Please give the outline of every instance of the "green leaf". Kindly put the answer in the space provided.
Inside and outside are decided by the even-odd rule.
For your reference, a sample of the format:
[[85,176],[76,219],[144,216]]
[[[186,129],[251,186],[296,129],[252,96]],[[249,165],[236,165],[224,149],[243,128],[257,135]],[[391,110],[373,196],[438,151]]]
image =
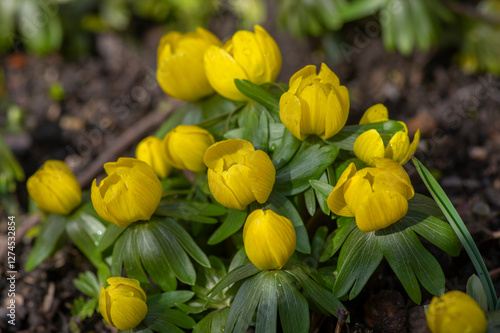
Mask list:
[[405,129],[399,122],[392,120],[388,121],[380,122],[361,125],[354,125],[344,126],[342,130],[338,132],[334,137],[324,141],[330,144],[338,147],[345,150],[352,150],[355,141],[359,135],[368,130],[372,129],[376,129],[378,133],[382,135],[387,134],[392,134]]
[[225,308],[211,312],[198,322],[193,331],[193,333],[201,333],[220,332],[224,332],[228,314],[229,312],[229,307]]
[[296,278],[304,289],[307,294],[313,299],[315,303],[324,309],[329,313],[337,317],[337,307],[344,308],[343,304],[329,291],[320,286],[317,281],[311,278],[311,276],[304,271],[304,265],[295,265],[291,264],[291,269],[285,269],[285,272]]
[[307,254],[310,253],[310,246],[307,231],[300,216],[295,207],[286,197],[279,193],[273,191],[269,197],[267,202],[262,206],[262,209],[271,209],[276,213],[280,215],[284,216],[289,219],[292,223],[296,232],[296,251]]
[[97,251],[102,252],[105,250],[115,242],[125,229],[114,224],[109,224],[106,229],[101,238],[97,247]]
[[[374,232],[366,233],[354,227],[347,237],[341,250],[339,255],[337,268],[338,272],[337,279],[334,286],[333,294],[340,298],[345,295],[350,289],[349,299],[353,299],[359,294],[370,277],[378,266],[382,259],[383,255],[377,243]],[[353,218],[352,223],[355,223]]]
[[440,295],[444,293],[445,283],[445,279],[444,274],[438,262],[423,246],[420,242],[417,236],[411,229],[407,228],[401,223],[394,223],[388,227],[375,232],[381,251],[402,284],[408,294],[415,303],[420,304],[421,300],[421,293],[417,278],[428,291],[434,295]]
[[272,157],[272,161],[276,169],[276,170],[281,169],[284,165],[290,161],[297,151],[301,146],[301,141],[296,138],[291,132],[285,129],[283,135],[280,139],[280,143],[274,150]]
[[210,267],[210,262],[208,258],[205,254],[199,247],[186,230],[179,225],[175,220],[165,220],[163,225],[164,229],[169,231],[175,236],[177,240],[182,246],[187,253],[201,265],[205,267]]
[[226,239],[241,229],[246,219],[247,215],[247,210],[243,211],[234,209],[229,209],[226,217],[220,227],[212,234],[207,243],[210,245],[215,245]]
[[409,210],[406,216],[401,219],[401,222],[406,224],[414,231],[444,251],[453,256],[458,256],[461,249],[460,241],[449,224],[435,217],[420,212]]
[[[137,279],[143,286],[147,286],[148,290],[150,288],[150,284],[145,272],[141,263],[140,240],[140,236],[135,233],[132,229],[129,229],[125,251],[123,259],[124,268],[127,276],[131,278]],[[160,283],[157,284],[160,285]]]
[[415,158],[412,159],[420,176],[434,199],[444,214],[468,254],[485,289],[488,299],[488,305],[490,310],[495,309],[497,304],[497,297],[495,289],[487,268],[476,245],[460,216],[438,183],[427,169]]
[[480,307],[485,313],[488,312],[488,305],[487,296],[481,281],[477,275],[473,274],[468,280],[467,283],[466,292],[477,302]]
[[278,306],[278,298],[277,291],[278,287],[277,278],[278,274],[272,271],[267,271],[262,273],[263,277],[260,288],[262,291],[257,310],[256,319],[256,332],[271,333],[275,333],[277,328]]
[[[214,256],[209,256],[210,264],[211,268],[202,267],[199,271],[197,277],[197,281],[196,285],[191,288],[196,294],[196,295],[202,299],[207,299],[207,295],[211,289],[215,287],[227,274],[227,270],[223,263],[219,258]],[[225,301],[226,297],[222,293],[215,297],[215,301]]]
[[[281,145],[281,144],[284,139],[285,132],[285,128],[283,124],[279,123],[269,123],[269,134],[268,151],[273,152],[277,149],[277,147]],[[298,148],[299,144],[298,146],[297,144],[297,150]]]
[[194,292],[185,290],[178,290],[176,291],[170,291],[159,294],[148,298],[147,303],[148,309],[159,309],[170,308],[174,307],[178,303],[184,303],[190,300],[194,296]]
[[215,286],[209,292],[207,296],[211,299],[223,290],[236,282],[246,278],[255,274],[262,271],[250,262],[246,264],[238,267],[231,271]]
[[339,15],[345,23],[346,22],[353,21],[367,16],[372,15],[377,11],[385,7],[386,5],[386,0],[358,0],[350,2],[344,3],[339,8]]
[[35,268],[47,258],[48,258],[55,249],[59,240],[65,235],[65,229],[66,219],[64,216],[53,214],[49,214],[46,219],[41,228],[40,233],[35,242],[27,260],[25,268],[28,272]]
[[227,208],[224,207],[218,204],[203,203],[197,202],[183,202],[173,202],[160,204],[155,213],[155,215],[172,217],[173,218],[177,218],[194,222],[214,224],[219,221],[211,216],[221,216],[227,214]]
[[78,274],[78,278],[73,280],[73,283],[77,289],[86,295],[93,298],[98,298],[100,290],[101,285],[98,280],[94,273],[90,271],[86,271],[86,272]]
[[292,333],[298,333],[307,332],[309,329],[309,307],[307,302],[303,295],[296,289],[294,280],[287,274],[283,274],[281,271],[276,275],[278,283],[278,306],[280,319],[283,330],[283,332]]
[[277,170],[274,190],[285,195],[295,195],[304,191],[310,187],[310,180],[318,179],[329,165],[333,163],[339,151],[338,147],[332,146],[322,146],[318,144],[311,146],[305,141],[297,153],[290,162],[281,169]]
[[326,241],[326,246],[324,251],[320,258],[320,262],[323,262],[331,258],[340,248],[342,246],[349,235],[356,227],[356,223],[355,222],[354,217],[347,218],[343,217],[338,220],[339,221],[348,220],[349,222],[342,226],[339,225],[338,229],[337,229],[331,234],[329,236]]
[[265,106],[268,110],[277,115],[279,114],[279,101],[265,90],[261,87],[247,80],[235,79],[234,81],[236,86],[244,95]]
[[313,216],[316,211],[316,199],[315,195],[314,190],[313,188],[310,188],[304,192],[304,197],[306,208],[309,214],[309,215]]
[[[148,327],[152,329],[160,332],[165,331],[165,327],[172,325],[178,326],[182,328],[188,329],[192,329],[196,323],[193,319],[183,312],[176,309],[168,309],[156,308],[152,309],[148,307],[148,312],[146,318],[145,316],[144,322]],[[179,331],[183,332],[182,330]]]
[[413,197],[408,201],[409,210],[416,211],[439,218],[440,219],[445,219],[445,217],[441,210],[434,200],[424,195],[417,193],[415,193]]
[[226,326],[226,331],[229,333],[245,333],[250,324],[252,318],[256,309],[263,290],[263,283],[266,275],[266,271],[261,271],[260,273],[250,278],[243,283],[239,289],[231,305],[228,316]]
[[326,215],[330,215],[331,212],[328,206],[327,200],[329,195],[334,188],[328,182],[328,171],[329,169],[333,170],[330,165],[320,178],[318,185],[317,180],[311,180],[309,181],[311,185],[314,189],[318,203],[322,211]]

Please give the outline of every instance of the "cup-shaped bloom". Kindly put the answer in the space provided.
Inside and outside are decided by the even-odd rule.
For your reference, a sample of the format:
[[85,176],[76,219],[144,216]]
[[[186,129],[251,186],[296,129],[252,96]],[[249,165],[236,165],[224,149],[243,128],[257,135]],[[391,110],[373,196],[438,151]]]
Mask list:
[[359,123],[361,125],[370,123],[374,123],[389,120],[387,108],[382,104],[379,103],[372,106],[366,110],[361,119]]
[[472,297],[465,293],[457,290],[453,290],[448,292],[441,296],[434,296],[426,312],[426,319],[428,326],[432,333],[453,333],[457,332],[472,333],[484,333],[487,329],[487,319],[483,311]]
[[101,287],[99,295],[99,307],[101,314],[107,323],[123,331],[130,330],[136,327],[145,317],[147,313],[146,294],[140,286],[139,280],[120,277],[112,277],[107,279],[109,285],[107,288]]
[[292,222],[284,216],[279,215],[271,210],[265,210],[257,209],[247,216],[243,231],[243,238],[245,250],[248,258],[255,266],[263,270],[277,269],[281,269],[291,257],[295,249],[296,243],[296,234]]
[[208,168],[208,181],[210,190],[215,199],[221,204],[227,207],[241,210],[245,209],[247,205],[256,200],[260,203],[266,202],[271,192],[274,185],[276,172],[275,168],[269,156],[262,150],[256,150],[250,142],[240,139],[232,139],[224,141],[218,142],[207,149],[203,160]]
[[160,138],[152,136],[148,136],[139,142],[135,154],[137,159],[143,161],[153,168],[156,174],[161,178],[166,178],[171,171],[172,167],[168,162],[166,155],[165,148],[163,142]]
[[402,166],[390,159],[375,159],[375,167],[367,167],[358,171],[354,163],[350,164],[342,174],[327,200],[330,210],[337,215],[349,217],[354,216],[359,229],[365,232],[373,231],[385,228],[397,221],[407,214],[408,206],[408,200],[412,198],[415,193],[408,175]]
[[304,140],[309,135],[317,135],[323,139],[327,139],[335,135],[342,129],[346,122],[348,117],[350,104],[348,92],[346,86],[341,86],[338,78],[323,62],[319,74],[316,74],[316,66],[309,65],[300,70],[291,77],[289,84],[289,90],[282,95],[280,99],[280,119],[287,129],[296,137],[300,140]]
[[82,196],[81,192],[81,188],[75,176],[67,164],[59,160],[47,160],[39,170],[28,179],[27,184],[28,193],[35,202],[39,208],[47,212],[63,215],[67,215],[73,211],[73,209],[80,205]]
[[170,32],[163,36],[158,47],[157,64],[157,79],[162,89],[169,95],[175,98],[185,101],[195,101],[200,99],[213,93],[214,91],[207,79],[204,66],[204,53],[209,46],[214,45],[221,46],[220,40],[210,32],[202,28],[198,27],[195,32],[187,33],[182,33],[175,31]]
[[141,220],[149,220],[156,209],[161,199],[162,193],[162,186],[160,181],[151,167],[146,163],[133,158],[119,158],[117,162],[111,162],[104,164],[104,168],[108,176],[102,180],[98,187],[96,184],[96,179],[94,179],[91,189],[91,198],[95,211],[105,220],[121,227],[126,227],[132,223]]
[[230,40],[225,43],[222,47],[214,46],[210,46],[205,53],[205,68],[208,80],[213,88],[221,95],[229,99],[237,101],[245,101],[249,99],[238,90],[234,82],[235,79],[245,79],[259,85],[268,82],[274,82],[279,74],[282,63],[282,59],[280,51],[274,39],[261,27],[257,25],[254,27],[255,33],[243,30],[237,31]]
[[354,144],[353,149],[356,156],[368,165],[374,166],[374,158],[388,158],[393,160],[401,165],[405,164],[416,151],[420,138],[420,132],[418,129],[411,143],[408,135],[406,131],[399,131],[394,134],[385,147],[381,136],[375,129],[371,129],[359,135]]
[[212,135],[206,130],[200,127],[192,125],[179,125],[173,129],[164,137],[163,142],[167,160],[169,164],[178,169],[185,170],[189,170],[195,172],[200,172],[206,170],[206,167],[203,161],[203,159],[205,152],[215,141]]

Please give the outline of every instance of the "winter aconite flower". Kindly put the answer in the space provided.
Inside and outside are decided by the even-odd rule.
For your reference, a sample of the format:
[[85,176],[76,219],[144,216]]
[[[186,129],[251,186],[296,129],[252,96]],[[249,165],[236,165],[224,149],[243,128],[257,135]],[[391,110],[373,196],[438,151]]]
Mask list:
[[67,215],[73,211],[73,209],[80,205],[82,197],[81,188],[75,176],[69,167],[63,161],[55,160],[47,160],[41,168],[27,180],[27,189],[29,194],[39,208],[47,212],[63,215]]
[[319,74],[316,74],[316,66],[312,65],[307,66],[300,70],[291,77],[289,84],[289,90],[282,95],[280,101],[280,119],[287,129],[298,139],[303,140],[309,135],[317,135],[323,139],[327,139],[338,133],[346,123],[348,116],[350,104],[347,87],[341,86],[338,77],[323,63]]
[[172,169],[172,166],[168,163],[164,146],[163,141],[159,138],[152,136],[148,136],[141,141],[138,145],[136,149],[136,158],[147,163],[148,165],[152,167],[156,174],[161,178],[166,178]]
[[170,131],[165,137],[163,141],[166,153],[167,161],[173,166],[178,169],[185,170],[189,170],[195,172],[200,172],[206,170],[206,167],[203,161],[203,157],[208,147],[212,145],[215,141],[212,135],[206,130],[200,127],[192,125],[179,125]]
[[99,308],[102,315],[107,323],[123,331],[130,330],[136,327],[145,317],[147,313],[146,296],[138,280],[120,277],[113,277],[106,279],[109,285],[107,288],[101,287],[99,295]]
[[104,164],[104,168],[108,176],[102,180],[97,187],[95,178],[91,188],[91,197],[93,205],[97,213],[104,219],[121,227],[125,227],[136,221],[143,220],[149,220],[156,209],[161,199],[162,191],[162,186],[157,176],[151,167],[144,162],[131,158],[119,158],[117,162],[111,162]]
[[385,146],[381,135],[374,128],[359,135],[354,144],[353,149],[356,156],[361,160],[370,166],[374,166],[374,162],[373,158],[388,158],[393,160],[401,165],[405,164],[416,151],[420,138],[420,132],[418,129],[411,144],[407,131],[400,131],[396,132]]
[[234,83],[234,79],[245,79],[259,85],[268,82],[274,82],[280,71],[282,63],[282,59],[280,51],[274,39],[261,27],[257,25],[254,29],[255,33],[243,30],[237,31],[230,40],[225,43],[223,47],[214,46],[210,46],[205,53],[205,67],[208,79],[213,88],[220,94],[225,97],[237,101],[245,101],[249,99],[239,91]]
[[220,40],[210,32],[200,27],[195,32],[187,33],[182,33],[175,31],[170,32],[163,36],[158,49],[157,70],[157,79],[162,89],[169,95],[175,98],[185,101],[196,101],[214,92],[207,79],[204,66],[204,53],[207,48],[212,45],[221,46]]
[[264,151],[256,150],[251,143],[245,140],[237,139],[231,139],[216,143],[206,150],[204,161],[208,168],[208,181],[210,190],[216,200],[221,204],[227,207],[241,210],[245,209],[247,205],[256,200],[260,203],[266,202],[274,186],[276,170],[270,158]]
[[351,163],[341,175],[335,187],[328,197],[328,206],[333,213],[342,216],[354,216],[359,229],[363,231],[368,232],[386,228],[406,215],[408,208],[408,200],[413,197],[414,191],[408,175],[402,166],[389,159],[374,159],[375,167],[368,167],[357,171],[355,164]]
[[426,319],[428,326],[432,333],[454,333],[458,332],[469,333],[484,333],[487,329],[487,319],[484,313],[477,303],[472,297],[465,293],[457,290],[453,290],[448,292],[441,296],[434,296],[427,310]]
[[243,231],[243,240],[246,253],[250,261],[257,267],[263,270],[278,269],[282,268],[293,254],[296,244],[296,234],[293,226],[290,220],[278,214],[271,210],[265,210],[258,209],[249,214],[246,220]]

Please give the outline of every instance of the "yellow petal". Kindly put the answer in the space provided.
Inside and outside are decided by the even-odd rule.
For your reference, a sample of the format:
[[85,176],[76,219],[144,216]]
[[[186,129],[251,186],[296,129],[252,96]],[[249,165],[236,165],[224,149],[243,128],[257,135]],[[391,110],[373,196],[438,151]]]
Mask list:
[[374,158],[376,168],[384,170],[388,172],[391,177],[394,177],[405,186],[405,190],[401,192],[408,200],[412,198],[414,194],[414,190],[409,177],[407,173],[403,167],[396,162],[390,159],[383,158],[383,159],[378,158]]
[[326,64],[322,63],[321,66],[320,73],[319,71],[318,77],[323,83],[327,83],[333,86],[339,86],[340,82],[338,76],[332,71],[330,69]]
[[303,89],[299,96],[302,110],[301,125],[301,134],[306,135],[311,134],[320,136],[324,134],[325,128],[325,121],[328,104],[327,103],[327,97],[322,89],[317,84],[312,84]]
[[255,151],[255,149],[249,141],[240,139],[230,139],[215,143],[209,147],[206,151],[203,159],[205,164],[208,168],[215,169],[220,158],[225,162],[221,165],[224,170],[226,170],[232,165],[238,163],[244,163],[244,155]]
[[[290,79],[289,84],[290,88],[293,93],[299,93],[307,86],[313,83],[317,79],[316,70],[316,65],[308,65],[296,72]],[[299,85],[292,89],[292,86],[295,87],[295,82],[300,79]]]
[[244,226],[243,235],[245,250],[249,259],[254,265],[263,270],[276,269],[280,269],[284,266],[295,250],[296,242],[296,235],[293,225],[290,220],[277,214],[271,210],[264,211],[259,209],[254,211],[248,216]]
[[358,207],[355,214],[356,224],[361,231],[368,232],[385,228],[397,221],[406,215],[408,208],[408,203],[407,199],[397,192],[389,191],[376,191],[368,195],[364,203],[364,204]]
[[245,71],[250,81],[257,84],[261,84],[267,81],[267,70],[261,50],[255,35],[249,31],[241,30],[236,32],[232,38],[233,48],[233,58]]
[[367,109],[363,115],[359,123],[361,125],[369,123],[372,123],[389,120],[387,108],[382,104],[376,104]]
[[344,126],[347,120],[349,112],[349,107],[345,108],[342,101],[344,97],[338,95],[335,89],[332,89],[328,95],[326,106],[325,125],[325,130],[324,135],[319,136],[325,140],[333,136],[339,132]]
[[418,128],[414,136],[412,143],[411,143],[409,148],[408,151],[407,159],[402,161],[401,165],[403,165],[414,155],[419,143],[420,137],[420,132]]
[[373,157],[384,158],[384,146],[383,141],[379,133],[374,129],[370,130],[366,131],[360,135],[358,137],[355,141],[353,148],[355,155],[366,164],[373,166],[374,164]]
[[256,25],[254,28],[256,38],[261,50],[266,69],[266,73],[265,82],[274,82],[278,76],[281,69],[282,63],[282,57],[278,46],[272,37],[260,26]]
[[474,299],[466,293],[456,290],[452,290],[441,296],[435,296],[431,301],[426,314],[426,319],[428,326],[432,333],[453,333],[457,332],[478,333],[486,333],[488,324],[485,314]]
[[110,311],[111,304],[111,300],[108,294],[103,286],[101,286],[99,296],[99,310],[101,314],[105,320],[108,324],[113,325],[113,324],[109,315]]
[[142,300],[132,297],[118,297],[113,300],[110,310],[110,316],[112,319],[114,326],[123,331],[130,330],[136,327],[145,317],[147,313],[147,307],[146,303]]
[[376,170],[372,168],[364,168],[355,173],[351,178],[347,180],[344,186],[344,197],[348,207],[354,216],[357,216],[357,212],[359,208],[363,205],[367,199],[369,194],[373,193],[372,187],[374,175]]
[[157,175],[162,178],[166,178],[171,171],[172,167],[167,160],[165,149],[163,142],[159,137],[149,136],[145,138],[137,145],[135,154],[137,159],[146,163],[151,166]]
[[385,150],[384,157],[389,158],[393,160],[402,165],[404,161],[406,161],[410,158],[408,153],[410,144],[408,136],[405,132],[401,131],[397,131],[390,140]]
[[237,63],[231,55],[221,48],[216,46],[211,46],[205,51],[204,64],[207,78],[213,88],[221,95],[229,99],[237,101],[246,101],[250,99],[242,94],[236,87],[234,83],[234,79],[249,79],[249,78],[242,66]]
[[232,190],[226,183],[222,173],[218,173],[213,171],[212,169],[208,169],[207,175],[208,177],[209,188],[216,201],[226,207],[235,209],[242,210],[246,208],[246,206],[239,202],[237,196]]
[[250,166],[248,177],[249,185],[254,196],[257,201],[262,204],[262,203],[266,202],[273,188],[275,181],[276,170],[269,156],[263,150],[259,150],[247,155],[246,165]]
[[230,167],[227,171],[223,171],[222,174],[225,183],[231,190],[236,196],[238,200],[243,208],[239,209],[244,209],[247,205],[256,200],[255,196],[252,191],[249,178],[250,168],[245,165],[239,165],[235,164]]
[[328,206],[333,213],[337,215],[350,217],[354,216],[349,209],[345,200],[344,193],[344,187],[347,180],[351,178],[357,171],[356,167],[354,163],[350,163],[348,167],[344,170],[336,184],[334,188],[328,197],[327,202]]
[[280,99],[280,120],[289,131],[296,137],[300,140],[304,140],[308,135],[301,133],[301,127],[302,109],[301,102],[297,96],[290,92],[285,92]]
[[109,222],[119,225],[117,220],[108,211],[105,204],[103,196],[102,196],[99,188],[96,184],[96,179],[94,179],[91,188],[91,200],[93,204],[93,207],[100,217]]

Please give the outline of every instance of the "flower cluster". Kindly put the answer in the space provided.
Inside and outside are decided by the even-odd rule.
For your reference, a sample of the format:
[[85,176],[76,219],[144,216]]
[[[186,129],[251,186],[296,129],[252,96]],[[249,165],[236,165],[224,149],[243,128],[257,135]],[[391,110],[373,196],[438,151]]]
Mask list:
[[[389,119],[389,112],[383,104],[377,104],[367,109],[358,124],[347,125],[350,109],[349,90],[326,64],[305,66],[291,77],[288,85],[274,83],[281,69],[282,57],[276,42],[262,27],[256,26],[253,32],[240,30],[224,43],[202,27],[191,33],[169,32],[161,40],[158,50],[157,77],[161,87],[168,95],[187,102],[154,135],[144,138],[135,148],[135,157],[121,157],[102,166],[107,176],[94,178],[89,195],[83,197],[75,176],[63,161],[49,161],[28,180],[27,189],[35,202],[44,212],[65,216],[46,228],[66,220],[68,235],[99,269],[110,267],[106,287],[101,287],[98,298],[100,312],[107,323],[124,331],[139,326],[155,330],[197,327],[197,331],[212,331],[205,326],[224,321],[229,332],[236,326],[245,331],[257,306],[256,327],[267,327],[260,304],[264,304],[274,316],[279,311],[284,331],[295,321],[285,311],[292,309],[307,332],[309,327],[308,299],[322,305],[328,313],[336,315],[340,297],[353,298],[359,293],[384,256],[415,303],[422,301],[418,281],[432,294],[439,295],[444,292],[444,276],[437,262],[421,243],[416,233],[453,255],[458,254],[458,240],[450,226],[436,215],[432,200],[416,194],[404,166],[416,151],[420,138],[418,129],[411,142],[406,124]],[[431,303],[427,318],[432,332],[446,332],[441,328],[452,324],[440,312],[456,314],[464,310],[454,304],[448,305],[446,295]],[[229,274],[219,257],[206,255],[203,250],[224,240],[227,249],[242,248],[235,254]],[[480,333],[486,323],[470,305],[470,314],[462,317],[464,327],[470,324]],[[230,285],[238,291],[235,298],[211,295],[210,289],[221,292]],[[216,309],[196,324],[188,314],[201,312]],[[177,280],[192,286],[193,293],[178,289]],[[337,254],[341,253],[321,270],[311,271]],[[197,299],[189,306],[179,306],[194,295]],[[334,282],[326,275],[317,277],[327,271],[336,277]],[[297,288],[298,284],[308,294],[305,298]],[[428,230],[433,227],[439,228],[439,236]],[[314,268],[303,264],[312,260]],[[319,281],[331,285],[329,291]],[[237,285],[238,278],[249,280]],[[230,311],[221,312],[229,304]]]

